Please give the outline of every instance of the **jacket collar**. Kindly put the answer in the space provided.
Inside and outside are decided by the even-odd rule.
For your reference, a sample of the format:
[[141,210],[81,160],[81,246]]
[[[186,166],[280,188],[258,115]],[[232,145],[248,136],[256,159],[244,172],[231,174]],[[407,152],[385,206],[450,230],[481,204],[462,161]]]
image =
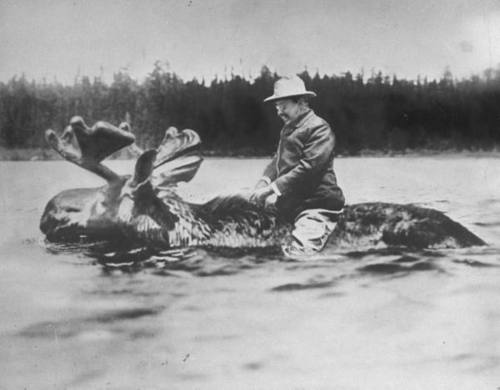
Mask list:
[[289,130],[294,130],[302,126],[307,120],[311,116],[314,114],[313,110],[309,107],[307,110],[292,121],[284,126],[284,129]]

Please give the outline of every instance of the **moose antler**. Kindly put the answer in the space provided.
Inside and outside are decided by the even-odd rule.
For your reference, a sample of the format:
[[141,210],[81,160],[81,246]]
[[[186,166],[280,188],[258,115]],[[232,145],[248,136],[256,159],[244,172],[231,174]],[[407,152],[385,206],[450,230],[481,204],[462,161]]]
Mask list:
[[[95,173],[109,182],[115,182],[121,177],[100,162],[113,153],[127,146],[132,145],[132,154],[139,158],[144,152],[134,144],[135,138],[128,123],[124,122],[117,127],[105,122],[98,122],[90,129],[81,117],[75,115],[60,137],[52,130],[46,130],[46,140],[63,158],[85,169]],[[156,151],[156,158],[151,170],[162,167],[156,181],[158,185],[163,186],[173,184],[180,181],[189,181],[196,173],[203,159],[198,153],[201,143],[201,139],[195,131],[188,129],[180,131],[174,127],[170,127],[166,131],[163,139]]]
[[180,131],[175,127],[169,127],[166,131],[163,139],[157,149],[158,153],[154,167],[155,169],[168,162],[199,150],[201,144],[201,140],[198,134],[194,131],[190,129],[185,129]]
[[203,160],[199,153],[201,142],[199,135],[194,131],[190,129],[185,129],[180,131],[173,126],[166,130],[165,135],[160,145],[157,149],[157,157],[154,165],[154,169],[161,167],[161,171],[158,174],[155,180],[155,185],[158,187],[168,186],[182,181],[187,182],[191,180],[198,170]]
[[90,129],[81,117],[77,116],[71,119],[69,125],[60,137],[52,130],[47,130],[45,136],[47,141],[51,146],[55,150],[65,159],[83,168],[95,173],[109,182],[117,181],[120,177],[119,175],[100,163],[104,159],[113,153],[131,144],[135,141],[134,135],[124,129],[118,128],[106,122],[98,122]]

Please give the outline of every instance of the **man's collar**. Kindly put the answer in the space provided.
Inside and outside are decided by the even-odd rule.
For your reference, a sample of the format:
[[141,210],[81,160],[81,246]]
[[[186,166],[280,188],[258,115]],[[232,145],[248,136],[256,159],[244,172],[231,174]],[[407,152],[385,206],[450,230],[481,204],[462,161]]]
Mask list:
[[296,118],[284,126],[285,128],[290,129],[295,129],[303,125],[306,120],[309,116],[313,112],[311,108],[308,108],[306,111],[301,114]]

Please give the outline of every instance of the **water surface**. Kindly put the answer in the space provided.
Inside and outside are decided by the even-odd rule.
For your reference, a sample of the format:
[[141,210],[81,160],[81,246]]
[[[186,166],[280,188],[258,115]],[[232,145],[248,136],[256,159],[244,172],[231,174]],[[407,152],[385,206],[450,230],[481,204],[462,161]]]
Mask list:
[[[335,160],[336,170],[349,202],[376,201],[415,203],[444,211],[488,242],[488,247],[456,250],[408,252],[393,250],[325,254],[322,258],[307,263],[289,262],[274,252],[197,251],[176,258],[175,254],[137,266],[110,267],[81,249],[60,251],[45,245],[38,229],[39,218],[48,199],[63,189],[99,185],[100,179],[66,162],[0,162],[0,254],[0,307],[0,389],[382,389],[495,389],[500,382],[500,158],[427,157],[423,158],[352,158]],[[178,189],[190,201],[203,201],[222,192],[227,193],[253,185],[268,160],[256,159],[207,159],[194,180]],[[115,160],[109,164],[120,173],[130,173],[133,162]]]

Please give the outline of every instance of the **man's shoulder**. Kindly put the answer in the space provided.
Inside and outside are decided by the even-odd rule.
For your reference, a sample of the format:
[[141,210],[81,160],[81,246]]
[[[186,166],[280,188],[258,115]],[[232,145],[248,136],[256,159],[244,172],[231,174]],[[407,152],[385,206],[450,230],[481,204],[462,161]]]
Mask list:
[[319,116],[313,111],[311,110],[304,124],[309,128],[313,128],[324,127],[330,128],[330,126],[328,122]]

